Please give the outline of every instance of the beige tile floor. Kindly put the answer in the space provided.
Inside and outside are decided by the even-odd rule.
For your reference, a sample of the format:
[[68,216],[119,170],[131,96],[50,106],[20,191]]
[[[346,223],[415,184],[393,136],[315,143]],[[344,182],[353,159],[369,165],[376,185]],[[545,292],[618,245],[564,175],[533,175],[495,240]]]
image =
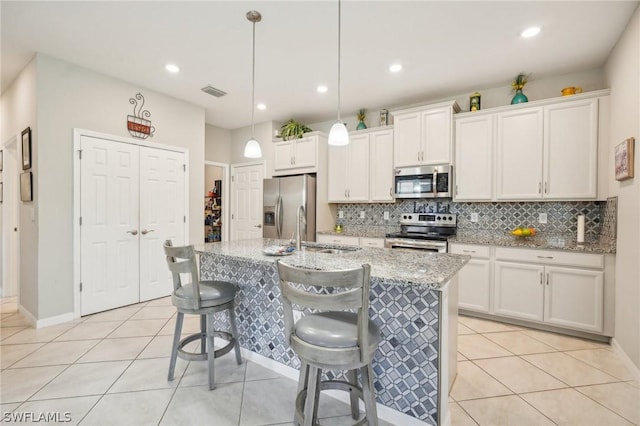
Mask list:
[[[248,361],[237,367],[232,356],[218,359],[217,379],[218,387],[213,393],[207,389],[206,363],[178,361],[175,380],[169,383],[165,378],[175,314],[167,297],[86,317],[67,324],[34,330],[17,311],[15,298],[0,299],[0,407],[4,418],[7,413],[69,412],[72,420],[66,424],[97,425],[290,425],[296,382]],[[459,317],[458,375],[449,399],[453,425],[566,425],[587,426],[640,424],[640,385],[609,345],[467,317]],[[324,425],[350,425],[347,405],[325,397],[321,402],[320,415]],[[198,330],[198,318],[185,319],[185,334]]]

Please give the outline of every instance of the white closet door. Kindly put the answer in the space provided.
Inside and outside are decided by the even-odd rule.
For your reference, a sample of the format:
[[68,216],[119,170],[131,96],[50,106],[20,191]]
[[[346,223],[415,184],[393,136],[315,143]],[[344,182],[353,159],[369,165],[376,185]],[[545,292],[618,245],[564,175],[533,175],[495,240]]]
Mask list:
[[184,153],[171,151],[149,147],[141,146],[140,151],[140,301],[145,301],[156,298],[170,295],[173,290],[171,275],[168,270],[162,244],[169,238],[175,246],[185,245],[185,221],[187,200],[185,193],[185,173],[184,166],[185,162]]
[[81,281],[82,285],[81,300],[81,316],[138,302],[139,298],[139,236],[138,232],[139,208],[139,169],[138,156],[139,150],[137,146],[113,141],[84,136],[81,140],[82,157],[81,162]]
[[[231,240],[237,240],[258,238],[262,238],[263,189],[264,165],[251,165],[249,166],[238,166],[232,168],[232,182],[231,186],[232,202],[232,207]],[[283,239],[291,237],[283,235]]]

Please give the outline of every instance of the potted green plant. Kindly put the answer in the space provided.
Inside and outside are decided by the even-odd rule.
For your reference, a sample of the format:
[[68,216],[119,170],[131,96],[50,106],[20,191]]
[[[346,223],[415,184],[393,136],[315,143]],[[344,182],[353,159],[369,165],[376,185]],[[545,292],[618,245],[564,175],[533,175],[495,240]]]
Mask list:
[[281,126],[281,136],[283,140],[288,140],[294,138],[302,138],[304,133],[312,131],[309,127],[294,120],[295,119],[291,119]]
[[366,125],[364,121],[366,118],[366,110],[364,109],[360,109],[357,115],[357,119],[359,122],[356,128],[356,130],[367,129]]
[[528,98],[523,94],[522,90],[527,83],[529,79],[529,75],[527,75],[521,72],[517,76],[512,82],[512,89],[515,93],[515,95],[512,99],[511,104],[515,104],[528,102]]

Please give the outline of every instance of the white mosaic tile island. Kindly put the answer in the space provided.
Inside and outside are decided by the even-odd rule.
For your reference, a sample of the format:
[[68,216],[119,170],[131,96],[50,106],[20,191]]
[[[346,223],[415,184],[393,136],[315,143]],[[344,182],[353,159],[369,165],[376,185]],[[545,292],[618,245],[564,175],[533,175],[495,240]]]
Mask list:
[[[274,261],[280,258],[290,264],[317,269],[342,269],[369,263],[371,267],[370,317],[380,327],[383,338],[373,362],[376,393],[378,403],[429,424],[439,424],[447,418],[448,392],[455,373],[457,322],[457,273],[469,260],[468,256],[420,252],[398,249],[364,248],[339,254],[321,253],[305,250],[281,257],[264,255],[263,248],[275,245],[289,245],[287,240],[256,239],[198,245],[195,250],[200,254],[201,278],[227,280],[238,284],[237,306],[236,310],[241,347],[296,369],[301,365],[298,358],[285,344],[284,328],[277,272]],[[216,328],[224,329],[228,327],[227,320],[221,317],[216,322]],[[321,247],[316,242],[309,246]]]

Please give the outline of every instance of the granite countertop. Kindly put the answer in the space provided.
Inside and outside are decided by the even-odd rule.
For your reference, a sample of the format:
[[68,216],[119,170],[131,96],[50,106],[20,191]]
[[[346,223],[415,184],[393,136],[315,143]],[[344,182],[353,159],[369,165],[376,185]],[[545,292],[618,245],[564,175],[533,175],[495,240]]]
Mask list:
[[[312,269],[329,270],[336,270],[354,268],[366,263],[371,264],[371,277],[380,279],[387,283],[394,283],[400,285],[414,285],[437,289],[443,287],[469,260],[470,256],[399,249],[361,248],[356,250],[352,247],[344,247],[347,251],[340,254],[320,253],[306,249],[295,251],[290,255],[284,256],[269,256],[264,254],[264,248],[272,246],[289,246],[289,240],[259,239],[225,242],[208,243],[195,246],[196,252],[202,254],[213,254],[227,256],[257,262],[273,263],[277,259],[282,259],[289,264]],[[340,248],[339,246],[314,243],[304,243],[311,248]]]
[[538,235],[531,237],[517,237],[509,234],[490,231],[464,232],[459,231],[456,236],[449,238],[449,243],[456,243],[499,246],[506,247],[531,248],[540,249],[575,251],[598,254],[616,254],[616,246],[615,241],[600,241],[596,240],[578,244],[575,239],[574,235]]

